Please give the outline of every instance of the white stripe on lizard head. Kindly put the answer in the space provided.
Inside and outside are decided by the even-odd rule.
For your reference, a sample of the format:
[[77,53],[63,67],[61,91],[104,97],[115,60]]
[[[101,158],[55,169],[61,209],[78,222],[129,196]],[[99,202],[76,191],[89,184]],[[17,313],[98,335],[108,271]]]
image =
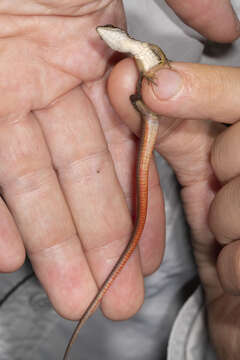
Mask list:
[[159,63],[159,58],[153,51],[148,43],[139,41],[132,38],[123,30],[118,28],[111,25],[107,25],[103,26],[98,26],[96,29],[99,35],[108,45],[110,47],[114,50],[123,53],[129,53],[137,59],[139,59],[142,63],[146,72]]

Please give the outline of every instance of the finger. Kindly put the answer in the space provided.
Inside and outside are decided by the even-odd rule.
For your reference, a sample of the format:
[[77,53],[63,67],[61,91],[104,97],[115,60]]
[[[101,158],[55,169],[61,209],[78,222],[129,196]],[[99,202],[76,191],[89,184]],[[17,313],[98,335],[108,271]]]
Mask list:
[[[177,120],[173,118],[166,118],[159,116],[159,133],[156,148],[168,161],[173,167],[176,172],[178,178],[183,187],[181,192],[188,221],[191,227],[193,238],[197,240],[195,244],[200,253],[201,268],[201,275],[205,285],[207,284],[210,289],[220,289],[216,284],[216,276],[211,276],[209,280],[209,274],[215,274],[216,270],[215,263],[208,262],[212,255],[215,244],[215,239],[208,226],[208,213],[209,207],[215,194],[218,189],[218,185],[209,162],[210,149],[215,138],[225,127],[220,124],[215,123],[205,120],[200,121],[192,120]],[[109,79],[108,86],[108,92],[113,105],[120,117],[136,134],[140,135],[140,117],[132,106],[129,100],[129,96],[134,93],[138,77],[139,76],[133,61],[129,59],[125,59],[114,68]],[[211,292],[211,298],[216,295],[216,290],[213,295]]]
[[[98,284],[102,284],[128,242],[132,231],[132,223],[124,194],[117,178],[111,154],[114,144],[111,140],[111,136],[117,141],[119,158],[123,157],[126,148],[130,158],[133,150],[132,138],[124,133],[118,123],[114,124],[114,113],[109,108],[104,82],[100,81],[83,88],[77,88],[47,109],[38,111],[37,115],[52,155],[54,165],[59,175],[59,179],[70,208],[92,272]],[[136,252],[104,298],[102,304],[103,309],[106,315],[114,319],[124,318],[133,314],[139,307],[143,300],[143,285],[142,274],[138,254]],[[109,142],[108,147],[97,116],[89,97],[98,104],[98,111],[100,116],[105,119],[105,132]],[[81,285],[82,291],[89,291],[87,283]],[[124,301],[128,297],[128,302]]]
[[240,123],[239,121],[227,128],[216,140],[213,144],[211,152],[211,161],[214,172],[218,178],[220,182],[224,183],[240,175],[240,158],[239,149],[240,127]]
[[[218,123],[217,126],[206,120],[197,121],[191,120],[175,119],[173,113],[171,117],[159,116],[159,134],[156,147],[161,154],[166,157],[169,163],[173,166],[182,185],[185,186],[196,181],[206,180],[210,176],[212,176],[212,170],[209,164],[209,154],[212,143],[218,133],[222,131],[224,127]],[[134,63],[129,58],[119,63],[112,72],[109,81],[109,96],[114,107],[120,116],[136,134],[140,135],[140,119],[139,115],[132,106],[128,97],[136,91],[135,85],[139,76]]]
[[237,240],[225,246],[221,251],[218,257],[217,266],[219,276],[222,285],[225,291],[235,295],[239,295],[240,291],[240,264],[239,260],[240,256],[240,240]]
[[[165,234],[165,221],[163,196],[156,167],[153,163],[150,169],[149,184],[149,195],[148,214],[145,226],[145,228],[140,241],[140,250],[143,273],[146,275],[150,274],[158,268],[162,260],[164,250]],[[129,100],[129,96],[135,92],[135,86],[138,76],[138,74],[134,65],[131,60],[126,59],[117,65],[111,74],[108,84],[108,92],[112,104],[120,116],[121,120],[121,127],[123,127],[123,121],[140,137],[140,127],[141,129],[140,119]],[[132,185],[126,183],[126,179],[131,179],[131,178],[117,169],[118,175],[121,184],[126,193],[127,197],[132,200],[132,196],[129,195],[133,193]],[[121,167],[126,170],[126,163],[129,163],[130,158],[128,153],[125,153],[125,165]],[[134,161],[131,167],[135,169],[136,165],[136,156],[131,157]],[[123,155],[122,146],[121,149],[117,149],[117,157],[121,154]],[[165,124],[160,124],[165,130],[167,120]],[[112,157],[115,157],[114,152]]]
[[[108,93],[112,104],[121,118],[121,119],[125,121],[130,128],[131,128],[133,132],[140,136],[141,124],[139,115],[133,107],[130,101],[130,95],[135,94],[137,81],[139,77],[139,74],[134,63],[131,59],[124,59],[115,66],[110,76],[108,83]],[[166,136],[171,131],[174,125],[176,120],[164,118],[164,121],[160,121],[159,124],[160,127],[159,132],[162,137]]]
[[240,27],[239,22],[229,0],[210,0],[202,1],[196,0],[180,2],[177,0],[165,0],[168,4],[186,24],[192,27],[211,40],[219,42],[230,42],[239,37],[240,33]]
[[[212,120],[218,122],[233,123],[239,120],[240,107],[238,99],[238,92],[240,89],[240,71],[238,68],[210,66],[197,64],[183,63],[172,63],[172,70],[166,69],[162,69],[157,72],[153,84],[146,81],[143,82],[142,93],[144,101],[153,111],[165,117],[160,123],[160,133],[165,137],[176,125],[174,119],[184,120],[191,119]],[[121,107],[121,117],[126,118],[131,118],[132,127],[136,133],[140,130],[139,123],[139,116],[133,108],[129,100],[129,94],[135,93],[138,74],[136,67],[133,61],[129,59],[125,59],[119,63],[115,67],[109,79],[110,95],[115,93],[118,88],[118,93],[122,93],[121,97],[111,99],[117,109]],[[177,94],[173,90],[172,82],[176,85]]]
[[219,122],[233,123],[239,119],[240,108],[238,96],[240,88],[240,71],[238,68],[186,63],[172,63],[172,70],[166,69],[162,69],[157,72],[153,84],[148,85],[146,81],[143,85],[143,97],[145,102],[153,111],[166,116],[184,119],[210,119]]
[[240,213],[239,209],[240,193],[240,177],[236,177],[225,185],[219,190],[212,203],[209,214],[209,223],[210,227],[216,238],[220,244],[227,244],[231,242],[240,238],[240,224],[239,219]]
[[[56,175],[51,165],[51,160],[40,129],[33,115],[29,115],[16,122],[1,123],[0,142],[0,159],[1,163],[0,176],[0,182],[4,197],[12,213],[24,240],[25,245],[36,273],[46,290],[53,304],[62,315],[68,317],[74,317],[79,316],[79,307],[86,306],[92,293],[96,291],[96,287],[82,251],[74,225],[63,195],[58,183]],[[79,285],[85,281],[89,281],[89,291],[84,293]]]
[[[128,107],[125,102],[126,98],[129,100],[129,95],[135,91],[130,91],[127,85],[132,73],[124,73],[124,79],[122,84],[125,84],[121,90],[122,96],[119,98],[118,77],[115,82],[114,73],[111,76],[110,97],[113,101],[117,101],[121,107],[121,121],[119,118],[115,126],[114,132],[111,125],[111,131],[108,131],[109,125],[107,122],[102,124],[111,153],[113,159],[115,164],[116,173],[128,203],[128,207],[136,220],[136,216],[135,212],[136,208],[136,181],[135,177],[136,173],[137,151],[135,142],[132,141],[133,137],[132,132],[124,124],[123,120],[128,123],[132,115],[136,122],[133,126],[136,133],[140,134],[140,122],[138,117],[130,102]],[[165,242],[165,214],[163,196],[159,181],[159,177],[154,160],[150,165],[149,178],[148,211],[145,227],[139,243],[142,270],[144,275],[148,275],[154,272],[159,266],[163,257]],[[134,88],[134,81],[129,83],[130,88]]]
[[[149,177],[148,202],[148,208],[146,221],[142,236],[139,242],[139,247],[141,259],[141,264],[143,275],[149,275],[157,269],[161,263],[164,251],[165,239],[165,213],[163,195],[159,182],[159,178],[155,162],[153,160],[150,166]],[[127,145],[125,138],[124,142],[119,141],[119,132],[111,135],[112,141],[108,137],[108,139],[113,145],[110,147],[112,156],[116,165],[115,166],[118,178],[125,195],[127,201],[128,207],[133,215],[134,223],[136,220],[136,169],[137,156],[135,143]],[[121,126],[123,128],[123,122]]]
[[0,272],[11,272],[17,270],[23,263],[25,259],[25,251],[24,246],[22,240],[15,223],[2,198],[0,198]]

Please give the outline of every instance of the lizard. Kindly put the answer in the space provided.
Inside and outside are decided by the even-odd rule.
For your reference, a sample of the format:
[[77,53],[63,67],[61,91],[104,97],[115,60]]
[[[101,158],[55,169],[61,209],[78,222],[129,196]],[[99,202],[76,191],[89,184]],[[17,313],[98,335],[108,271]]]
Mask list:
[[142,120],[142,127],[138,157],[136,178],[137,180],[137,212],[136,221],[132,235],[127,245],[110,273],[99,289],[97,293],[83,314],[76,327],[68,344],[64,355],[63,360],[67,360],[71,347],[75,341],[80,330],[87,320],[95,311],[101,302],[103,297],[127,262],[137,245],[143,231],[146,219],[148,200],[148,175],[150,163],[159,128],[158,115],[154,113],[144,104],[141,94],[141,88],[143,77],[149,81],[154,83],[154,74],[159,68],[165,66],[170,67],[169,61],[162,50],[157,46],[153,44],[136,40],[129,36],[127,32],[112,25],[105,25],[103,26],[98,26],[96,30],[102,40],[106,42],[109,47],[116,51],[132,55],[136,62],[139,73],[139,77],[135,94],[130,96],[130,100],[135,109],[140,113]]

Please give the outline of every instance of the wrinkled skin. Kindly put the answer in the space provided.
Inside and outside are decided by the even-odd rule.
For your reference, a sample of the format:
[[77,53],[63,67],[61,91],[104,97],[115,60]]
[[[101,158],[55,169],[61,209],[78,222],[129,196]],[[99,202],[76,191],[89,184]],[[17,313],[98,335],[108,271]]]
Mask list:
[[[0,6],[0,47],[1,51],[0,70],[0,183],[3,199],[0,204],[0,271],[13,271],[21,266],[27,252],[36,273],[54,306],[61,315],[73,319],[79,318],[124,248],[132,229],[132,216],[134,212],[133,183],[136,153],[134,132],[139,134],[139,119],[129,102],[129,95],[135,91],[137,75],[133,60],[124,60],[114,69],[108,85],[109,95],[116,112],[112,108],[106,95],[106,79],[109,66],[116,61],[95,32],[95,26],[110,23],[124,28],[124,16],[121,1],[108,1],[68,0],[51,2],[51,8],[48,1],[21,1],[21,9],[15,1],[2,0]],[[193,236],[193,245],[200,274],[206,293],[210,331],[221,360],[238,360],[240,340],[239,317],[240,304],[239,293],[239,179],[238,141],[240,129],[238,121],[240,111],[238,97],[233,94],[239,94],[239,69],[207,67],[191,64],[172,64],[182,77],[184,85],[181,94],[168,101],[160,101],[155,91],[145,83],[143,90],[144,100],[155,111],[179,120],[163,120],[160,124],[159,141],[156,148],[172,165],[183,188],[182,195],[184,206]],[[164,207],[155,165],[152,164],[150,179],[149,212],[146,227],[138,249],[103,300],[102,307],[105,315],[113,319],[124,319],[134,314],[143,302],[143,276],[151,273],[160,265],[164,248]],[[239,35],[239,25],[227,0],[191,1],[180,7],[177,0],[167,0],[169,4],[185,22],[213,40],[225,42],[235,40]],[[227,130],[218,122],[228,122],[234,125]]]

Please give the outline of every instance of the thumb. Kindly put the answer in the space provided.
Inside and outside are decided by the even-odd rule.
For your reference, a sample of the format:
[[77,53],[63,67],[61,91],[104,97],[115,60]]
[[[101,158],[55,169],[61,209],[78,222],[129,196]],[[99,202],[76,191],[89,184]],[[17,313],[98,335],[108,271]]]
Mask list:
[[[223,131],[223,126],[216,123],[225,122],[233,122],[238,120],[240,108],[239,100],[237,95],[240,89],[240,72],[237,68],[217,67],[204,65],[181,63],[172,63],[172,69],[162,69],[157,72],[153,84],[144,80],[142,90],[143,100],[150,109],[161,115],[159,122],[160,128],[156,148],[168,161],[174,169],[182,186],[186,186],[191,183],[207,178],[212,171],[209,161],[209,154],[212,143],[219,132]],[[140,117],[133,108],[128,97],[135,92],[138,75],[133,60],[125,59],[115,67],[109,79],[108,88],[111,102],[119,115],[135,133],[140,133]]]
[[240,105],[239,101],[240,79],[240,69],[235,67],[217,66],[187,63],[172,63],[172,69],[162,69],[156,73],[154,84],[149,85],[145,81],[142,91],[144,100],[149,107],[155,112],[166,116],[175,117],[183,119],[210,119],[217,122],[233,123],[239,119],[239,115]]
[[[172,70],[166,69],[162,69],[156,73],[154,84],[148,84],[146,80],[143,84],[142,94],[144,101],[153,111],[172,119],[179,119],[167,129],[171,136],[160,139],[157,147],[161,154],[166,157],[175,170],[181,184],[185,187],[189,183],[195,182],[205,178],[207,173],[211,173],[211,165],[209,161],[209,155],[212,143],[215,139],[218,133],[224,129],[221,123],[234,123],[239,120],[240,106],[238,96],[240,89],[240,68],[221,66],[212,66],[199,64],[183,63],[172,63]],[[163,118],[160,122],[164,122]]]

